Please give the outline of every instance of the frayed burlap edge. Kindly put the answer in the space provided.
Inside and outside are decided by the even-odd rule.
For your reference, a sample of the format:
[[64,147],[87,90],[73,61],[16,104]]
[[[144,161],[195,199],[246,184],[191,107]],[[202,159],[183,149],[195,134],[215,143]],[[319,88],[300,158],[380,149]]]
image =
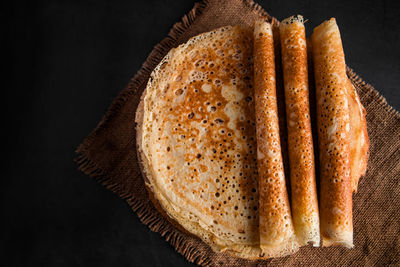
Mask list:
[[[192,10],[182,18],[181,22],[176,23],[170,31],[167,37],[158,44],[154,48],[138,72],[130,81],[127,86],[113,101],[107,112],[98,125],[89,135],[76,150],[77,156],[75,160],[80,170],[100,183],[126,201],[136,213],[143,224],[147,225],[152,231],[160,233],[173,247],[189,261],[204,266],[208,266],[212,264],[211,260],[206,256],[204,251],[200,251],[190,245],[186,240],[185,235],[175,228],[166,220],[158,216],[154,212],[154,208],[138,199],[130,192],[125,191],[120,184],[113,182],[112,178],[108,177],[101,167],[91,160],[88,149],[100,131],[106,127],[108,122],[112,120],[127,100],[133,95],[139,93],[138,88],[146,82],[149,76],[152,71],[162,59],[163,56],[173,47],[177,45],[176,42],[181,35],[210,4],[209,0],[205,0],[195,4]],[[353,83],[358,88],[365,88],[366,93],[375,96],[378,100],[378,104],[382,106],[388,113],[395,117],[400,118],[400,113],[388,104],[385,98],[377,92],[374,88],[359,77],[351,68],[347,67],[347,74]],[[266,17],[270,20],[278,21],[274,17],[270,16],[260,5],[251,0],[243,0],[245,4],[260,16]]]

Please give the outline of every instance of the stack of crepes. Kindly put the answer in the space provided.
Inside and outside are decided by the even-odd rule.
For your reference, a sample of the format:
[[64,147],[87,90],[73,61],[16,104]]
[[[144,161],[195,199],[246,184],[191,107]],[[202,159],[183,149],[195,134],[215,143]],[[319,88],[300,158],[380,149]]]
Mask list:
[[[369,146],[364,109],[353,86],[346,75],[344,55],[339,31],[334,18],[315,28],[310,41],[306,39],[303,18],[295,15],[278,24],[264,20],[256,21],[253,28],[241,26],[228,26],[193,37],[186,43],[170,51],[152,73],[136,114],[138,151],[147,188],[154,205],[177,227],[199,237],[216,251],[229,253],[236,256],[251,259],[269,258],[289,255],[308,243],[319,246],[322,238],[322,246],[341,245],[349,248],[353,247],[352,193],[356,191],[359,178],[366,173]],[[309,79],[315,77],[315,100],[309,97]],[[317,165],[313,150],[319,147],[319,173],[315,172]],[[317,127],[317,136],[313,136],[312,126]],[[321,183],[318,202],[317,180]],[[288,189],[292,189],[290,203]],[[316,124],[311,118],[316,114]],[[316,112],[309,108],[316,105]]]

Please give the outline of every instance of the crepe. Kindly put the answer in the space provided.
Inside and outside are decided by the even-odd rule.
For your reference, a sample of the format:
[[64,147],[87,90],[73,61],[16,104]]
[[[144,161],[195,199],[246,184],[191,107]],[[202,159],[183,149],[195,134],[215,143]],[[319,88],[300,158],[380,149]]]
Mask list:
[[320,181],[321,185],[320,198],[321,233],[323,246],[341,245],[349,248],[353,247],[352,197],[351,164],[350,145],[351,141],[350,122],[350,112],[348,94],[348,79],[346,75],[346,68],[343,49],[339,31],[335,19],[333,18],[315,28],[311,37],[313,49],[314,71],[316,87],[318,138],[320,154]]
[[280,35],[282,54],[287,121],[290,168],[291,194],[291,203],[295,232],[301,245],[306,245],[309,241],[315,246],[319,246],[320,242],[318,202],[316,186],[314,152],[312,134],[308,80],[307,47],[305,33],[305,28],[303,22],[303,17],[298,15],[283,20],[280,24]]
[[298,245],[294,230],[291,216],[287,190],[286,190],[284,170],[281,150],[278,111],[276,92],[275,67],[275,62],[273,36],[271,25],[263,20],[255,21],[254,30],[254,87],[257,141],[257,156],[259,180],[259,209],[260,223],[259,227],[260,235],[260,246],[263,252],[263,257],[276,257],[288,255],[298,250]]
[[138,150],[148,191],[163,213],[187,231],[199,237],[213,249],[220,252],[225,251],[239,257],[251,259],[259,258],[261,252],[259,244],[258,189],[256,133],[255,126],[252,53],[253,49],[252,30],[241,26],[227,26],[192,38],[186,43],[170,51],[152,73],[143,96],[136,117]]

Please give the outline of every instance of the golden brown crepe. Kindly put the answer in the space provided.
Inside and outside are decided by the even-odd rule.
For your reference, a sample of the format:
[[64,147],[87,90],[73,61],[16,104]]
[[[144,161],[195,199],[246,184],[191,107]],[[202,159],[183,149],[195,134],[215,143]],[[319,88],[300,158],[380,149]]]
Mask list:
[[291,204],[295,231],[299,241],[300,245],[306,245],[309,241],[315,246],[319,246],[320,241],[318,203],[316,186],[315,173],[314,153],[311,124],[309,93],[308,80],[307,55],[307,47],[305,33],[305,28],[303,22],[303,17],[298,15],[283,20],[280,24],[280,35],[282,54],[287,122],[288,136],[288,142],[290,166],[291,196]]
[[321,233],[323,246],[341,245],[349,248],[353,247],[352,197],[351,166],[350,161],[351,157],[350,150],[351,135],[350,128],[350,112],[348,96],[348,79],[346,75],[346,67],[340,34],[334,17],[315,28],[311,38],[312,42],[315,80],[316,88],[318,136],[320,155],[320,181],[321,185],[320,200]]
[[196,36],[177,48],[171,50],[152,73],[137,114],[137,134],[138,149],[150,194],[168,216],[189,232],[199,237],[216,251],[225,251],[237,256],[251,259],[258,258],[261,252],[259,244],[258,190],[253,83],[253,64],[252,59],[253,43],[252,30],[239,26],[222,28]]
[[268,22],[261,20],[255,22],[254,31],[254,87],[257,141],[257,157],[259,181],[259,211],[260,223],[259,227],[260,235],[260,246],[265,257],[276,257],[288,255],[298,250],[298,245],[294,231],[285,181],[284,171],[281,151],[278,112],[276,95],[275,64],[273,37],[271,26]]

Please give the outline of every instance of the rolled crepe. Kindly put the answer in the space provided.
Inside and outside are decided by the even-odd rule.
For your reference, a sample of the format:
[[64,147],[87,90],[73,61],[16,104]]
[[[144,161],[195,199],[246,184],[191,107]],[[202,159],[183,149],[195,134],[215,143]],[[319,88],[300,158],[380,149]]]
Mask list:
[[280,143],[278,113],[276,93],[275,68],[274,55],[273,36],[270,23],[261,20],[255,22],[254,31],[254,87],[256,122],[257,146],[257,157],[259,180],[259,218],[260,246],[263,252],[263,257],[275,257],[284,256],[292,253],[298,249],[298,245],[294,231],[285,180],[281,149]]
[[321,233],[323,246],[341,245],[349,248],[353,247],[352,200],[351,170],[350,159],[350,112],[348,100],[346,68],[340,33],[334,17],[315,28],[311,37],[313,49],[314,70],[316,87],[318,138],[320,154],[320,181],[321,185],[320,198]]
[[315,246],[319,246],[320,241],[318,203],[315,175],[314,150],[313,145],[309,99],[308,75],[307,60],[307,49],[305,33],[305,29],[302,16],[293,16],[282,21],[280,25],[280,34],[284,80],[287,123],[288,135],[288,144],[290,165],[291,197],[292,210],[295,232],[298,238],[300,245],[306,245],[309,241]]

